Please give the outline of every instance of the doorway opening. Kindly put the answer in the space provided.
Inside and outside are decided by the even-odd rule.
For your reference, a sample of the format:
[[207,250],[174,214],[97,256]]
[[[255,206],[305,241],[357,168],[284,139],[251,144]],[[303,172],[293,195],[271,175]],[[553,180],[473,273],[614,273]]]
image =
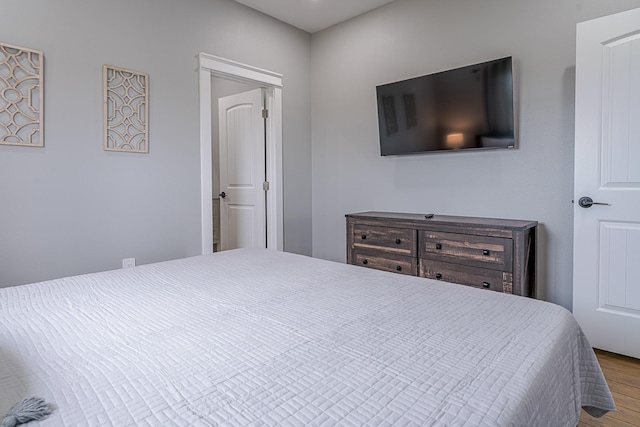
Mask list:
[[218,78],[265,89],[265,105],[268,112],[265,122],[265,162],[268,191],[266,191],[266,218],[267,228],[266,245],[268,249],[283,250],[282,147],[282,75],[201,52],[199,58],[200,139],[201,155],[201,210],[202,254],[208,254],[214,251],[213,226],[213,200],[214,194],[212,154],[213,150],[212,125],[212,102],[218,102],[212,92],[212,76]]

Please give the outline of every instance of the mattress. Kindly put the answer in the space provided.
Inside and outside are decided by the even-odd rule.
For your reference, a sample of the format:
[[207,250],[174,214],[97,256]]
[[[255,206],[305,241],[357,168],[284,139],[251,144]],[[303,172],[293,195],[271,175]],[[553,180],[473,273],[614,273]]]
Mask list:
[[516,425],[575,426],[582,406],[599,415],[614,408],[613,400],[591,347],[571,314],[562,307],[541,301],[425,279],[394,274],[270,250],[242,249],[131,268],[0,289],[0,415],[29,394],[44,397],[54,410],[47,419],[29,425],[146,426],[330,426],[391,425],[414,426],[512,426]]

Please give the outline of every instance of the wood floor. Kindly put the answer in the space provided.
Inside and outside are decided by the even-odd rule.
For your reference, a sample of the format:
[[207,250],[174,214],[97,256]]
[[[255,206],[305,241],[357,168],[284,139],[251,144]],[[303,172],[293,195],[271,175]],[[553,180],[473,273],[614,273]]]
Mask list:
[[578,427],[606,426],[621,427],[640,427],[640,360],[596,350],[596,354],[615,401],[617,411],[608,413],[600,418],[594,418],[586,414],[583,409]]

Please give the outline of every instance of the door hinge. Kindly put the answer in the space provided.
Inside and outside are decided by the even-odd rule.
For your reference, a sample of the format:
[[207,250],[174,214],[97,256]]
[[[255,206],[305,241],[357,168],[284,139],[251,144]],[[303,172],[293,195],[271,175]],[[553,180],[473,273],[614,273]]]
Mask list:
[[269,183],[268,181],[264,181],[263,184],[263,189],[264,191],[268,191],[269,189]]
[[263,109],[262,112],[262,117],[263,119],[267,119],[268,117],[268,109]]

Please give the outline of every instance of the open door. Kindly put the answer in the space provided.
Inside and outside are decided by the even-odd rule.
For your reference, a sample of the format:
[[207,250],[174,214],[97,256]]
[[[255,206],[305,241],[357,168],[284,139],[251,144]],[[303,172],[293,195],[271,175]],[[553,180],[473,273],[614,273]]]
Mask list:
[[219,99],[219,127],[220,173],[220,242],[221,250],[240,248],[266,248],[266,199],[265,192],[267,188],[265,181],[265,121],[263,117],[264,94],[262,88]]
[[636,9],[578,24],[577,31],[574,225],[574,267],[573,310],[575,316],[594,347],[640,359],[640,9]]

